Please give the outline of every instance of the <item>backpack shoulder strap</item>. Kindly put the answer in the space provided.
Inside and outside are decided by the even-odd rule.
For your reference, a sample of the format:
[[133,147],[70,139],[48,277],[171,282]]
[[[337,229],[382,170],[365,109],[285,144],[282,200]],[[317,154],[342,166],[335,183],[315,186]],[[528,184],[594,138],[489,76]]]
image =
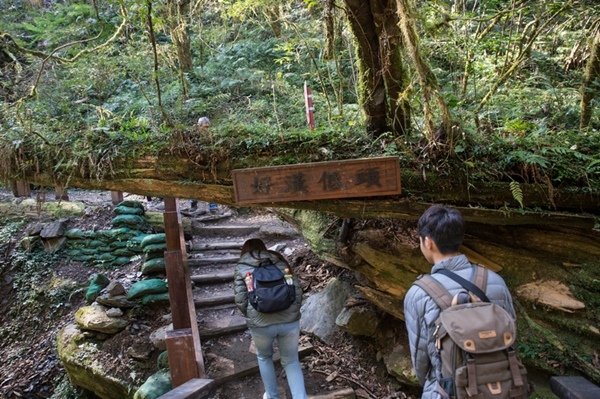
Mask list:
[[452,302],[452,297],[446,288],[436,279],[428,274],[423,275],[413,283],[418,286],[426,292],[440,308],[442,310],[443,310],[451,306]]
[[474,284],[484,292],[486,291],[488,279],[488,269],[480,265],[473,265],[474,269],[474,273],[473,278],[472,280]]
[[464,288],[469,291],[476,295],[484,302],[490,302],[489,298],[486,295],[484,291],[471,282],[454,273],[449,270],[445,269],[439,269],[436,273],[442,274],[448,277],[456,282]]

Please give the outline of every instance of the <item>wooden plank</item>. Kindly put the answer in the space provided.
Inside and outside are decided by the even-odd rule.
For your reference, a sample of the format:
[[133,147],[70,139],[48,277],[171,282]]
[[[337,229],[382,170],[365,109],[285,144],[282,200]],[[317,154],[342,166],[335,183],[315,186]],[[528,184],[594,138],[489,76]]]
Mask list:
[[199,377],[200,373],[198,363],[194,357],[189,354],[194,352],[194,340],[191,328],[181,329],[167,331],[165,340],[167,351],[172,384],[175,387],[179,386],[192,379]]
[[[231,381],[235,380],[251,375],[255,374],[259,372],[257,361],[253,361],[239,368],[236,372],[215,378],[215,385],[219,386]],[[314,349],[313,345],[307,344],[299,347],[298,353],[301,358],[311,353]],[[279,354],[274,354],[273,359],[276,364],[280,362]]]
[[177,199],[173,198],[164,198],[165,208],[164,219],[167,249],[164,254],[167,276],[169,283],[169,298],[174,330],[185,329],[190,329],[192,338],[193,344],[186,356],[190,357],[198,366],[198,372],[193,378],[201,377],[205,375],[204,363],[203,359],[192,291],[192,287],[185,249],[185,243]]
[[111,200],[113,205],[117,205],[123,201],[123,192],[121,191],[111,191]]
[[397,157],[381,157],[375,158],[287,165],[271,167],[240,169],[232,171],[235,201],[239,204],[266,203],[339,198],[397,195],[401,193],[399,161]]
[[195,378],[188,381],[163,395],[157,399],[202,399],[208,397],[215,385],[214,380],[210,379],[201,379]]

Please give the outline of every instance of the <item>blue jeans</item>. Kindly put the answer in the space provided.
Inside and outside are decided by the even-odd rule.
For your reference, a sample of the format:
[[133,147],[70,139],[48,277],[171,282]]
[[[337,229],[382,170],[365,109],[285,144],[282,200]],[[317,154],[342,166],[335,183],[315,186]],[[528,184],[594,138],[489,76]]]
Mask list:
[[281,363],[285,371],[287,380],[293,399],[306,399],[307,396],[304,384],[304,380],[298,354],[298,343],[300,330],[299,321],[288,323],[276,324],[265,327],[252,327],[250,330],[257,351],[258,363],[261,376],[268,399],[280,399],[273,359],[273,343],[277,338],[281,359]]

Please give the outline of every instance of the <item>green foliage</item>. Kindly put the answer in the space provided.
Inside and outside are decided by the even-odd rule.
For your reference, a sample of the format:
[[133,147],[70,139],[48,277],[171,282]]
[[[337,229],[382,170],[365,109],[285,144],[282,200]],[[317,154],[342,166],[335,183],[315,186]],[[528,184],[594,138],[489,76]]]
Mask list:
[[[58,177],[78,176],[100,178],[111,174],[116,164],[125,165],[142,156],[169,153],[212,164],[232,159],[239,167],[382,155],[399,155],[404,168],[420,168],[453,175],[467,171],[469,180],[501,180],[509,182],[514,199],[523,207],[520,183],[538,183],[555,187],[577,186],[582,190],[600,190],[600,115],[595,111],[590,128],[581,132],[578,127],[582,59],[585,48],[577,44],[588,34],[580,19],[557,16],[557,29],[543,30],[519,67],[482,108],[474,123],[473,112],[485,93],[498,81],[522,47],[523,27],[563,5],[563,1],[545,0],[540,4],[524,4],[512,15],[507,2],[491,0],[467,10],[452,9],[445,2],[428,2],[419,8],[417,17],[421,49],[441,85],[442,93],[462,134],[454,140],[455,149],[448,157],[423,156],[421,99],[412,64],[405,56],[404,65],[413,82],[405,94],[412,107],[413,129],[401,138],[384,135],[375,141],[365,136],[363,113],[357,99],[356,44],[342,12],[335,22],[335,59],[323,60],[322,2],[283,2],[271,0],[214,1],[189,10],[188,32],[192,51],[193,69],[180,75],[166,2],[154,2],[152,18],[157,39],[158,71],[163,107],[159,110],[151,46],[147,34],[147,9],[143,0],[99,2],[99,19],[93,6],[84,2],[60,2],[34,9],[25,2],[8,2],[0,21],[21,46],[45,53],[67,42],[91,38],[103,32],[96,42],[73,45],[56,53],[63,57],[94,46],[112,34],[122,19],[118,5],[124,4],[130,23],[116,41],[68,65],[48,60],[37,88],[37,96],[15,103],[28,93],[41,65],[41,58],[16,53],[19,61],[1,72],[10,78],[0,85],[0,94],[8,93],[0,108],[0,170],[4,178],[28,170],[50,170]],[[306,127],[302,87],[305,81],[312,88],[318,129],[312,133]],[[208,134],[197,134],[194,125],[200,116],[209,116],[212,124]],[[598,7],[587,3],[576,10],[591,16]],[[282,33],[275,37],[272,24],[279,23]],[[461,85],[465,72],[469,74],[464,93]],[[486,35],[477,36],[494,20]],[[20,159],[19,152],[33,155]]]
[[521,208],[525,207],[524,206],[523,201],[523,193],[521,188],[518,182],[514,181],[511,181],[509,185],[510,190],[514,199],[518,202]]

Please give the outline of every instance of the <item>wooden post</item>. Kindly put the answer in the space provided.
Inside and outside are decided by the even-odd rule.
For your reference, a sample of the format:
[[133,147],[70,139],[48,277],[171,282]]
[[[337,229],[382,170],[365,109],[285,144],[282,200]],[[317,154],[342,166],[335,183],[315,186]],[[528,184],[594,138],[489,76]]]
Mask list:
[[170,370],[172,378],[172,383],[173,387],[179,386],[192,379],[197,377],[200,373],[198,369],[198,365],[194,358],[188,355],[194,351],[194,343],[193,334],[190,327],[185,329],[177,329],[172,331],[168,331],[166,335],[166,345]]
[[61,201],[69,201],[69,197],[67,192],[63,185],[59,183],[55,183],[55,199]]
[[13,195],[16,197],[29,197],[31,193],[29,182],[21,180],[17,180],[12,182]]
[[168,197],[164,199],[165,205],[164,220],[166,239],[165,261],[169,290],[169,296],[174,330],[189,329],[191,334],[191,341],[193,345],[186,346],[186,353],[178,355],[186,358],[180,360],[183,364],[196,363],[197,367],[194,375],[190,377],[187,373],[181,376],[175,376],[176,371],[171,369],[172,380],[180,381],[186,378],[202,378],[205,373],[195,309],[192,292],[192,285],[187,260],[187,254],[185,248],[185,242],[177,198]]
[[113,205],[117,205],[121,202],[123,201],[123,192],[119,191],[111,191],[111,197]]

